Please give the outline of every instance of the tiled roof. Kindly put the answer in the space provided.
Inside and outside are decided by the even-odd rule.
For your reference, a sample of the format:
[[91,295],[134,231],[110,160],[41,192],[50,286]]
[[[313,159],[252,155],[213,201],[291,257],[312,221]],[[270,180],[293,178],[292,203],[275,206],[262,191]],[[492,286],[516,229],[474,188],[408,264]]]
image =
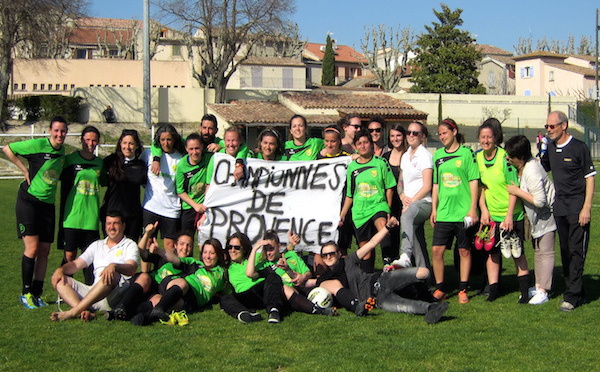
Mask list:
[[485,55],[489,54],[494,55],[499,55],[512,56],[512,53],[510,52],[494,46],[486,44],[476,44],[476,48],[480,53]]
[[233,101],[228,104],[209,104],[208,106],[231,124],[238,124],[261,123],[276,124],[287,123],[294,114],[290,109],[277,102],[252,100]]
[[579,59],[594,63],[595,63],[596,59],[596,57],[591,55],[584,55],[572,54],[567,56]]
[[305,65],[303,62],[297,59],[293,58],[266,57],[258,57],[252,56],[245,60],[242,64],[247,65],[252,65],[275,66],[293,66],[304,67]]
[[486,58],[497,61],[506,65],[510,65],[514,66],[515,64],[515,62],[513,58],[508,56],[494,55],[489,55],[485,57],[484,56],[484,60]]
[[[351,47],[344,45],[337,45],[337,49],[334,49],[335,55],[335,61],[340,62],[365,63],[367,62],[363,54],[360,53]],[[320,48],[325,46],[325,44],[311,43],[306,43],[302,54],[304,58],[311,59],[317,61],[322,61],[324,56],[324,52]]]
[[574,65],[567,64],[561,63],[547,63],[547,65],[553,67],[567,71],[569,71],[587,77],[595,77],[595,70],[591,68],[587,68]]
[[128,19],[101,18],[84,17],[83,18],[79,18],[75,21],[78,27],[88,27],[107,28],[111,28],[128,29],[133,27],[137,22],[137,25],[140,29],[142,26],[142,21],[138,20]]
[[514,60],[517,61],[531,59],[535,59],[543,57],[548,57],[564,59],[568,57],[567,55],[559,54],[554,52],[546,51],[536,51],[531,53],[530,53],[513,57]]
[[103,44],[116,44],[117,40],[122,44],[126,44],[130,42],[133,36],[133,30],[116,29],[114,30],[103,28],[74,28],[71,32],[69,39],[70,43],[85,44],[90,44],[97,45],[99,42]]

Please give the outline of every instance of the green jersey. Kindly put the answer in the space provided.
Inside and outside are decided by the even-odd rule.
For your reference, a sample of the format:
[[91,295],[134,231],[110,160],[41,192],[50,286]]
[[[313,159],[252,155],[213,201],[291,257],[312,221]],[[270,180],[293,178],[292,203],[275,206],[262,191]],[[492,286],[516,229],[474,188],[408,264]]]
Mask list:
[[[198,164],[194,165],[190,164],[189,159],[189,155],[184,156],[178,163],[176,174],[176,190],[177,194],[186,193],[193,200],[198,203],[203,203],[205,194],[206,185],[210,182],[207,179],[207,172],[212,153],[204,152]],[[182,200],[182,209],[187,210],[192,208],[189,204]]]
[[[506,158],[506,151],[502,148],[498,147],[495,156],[490,160],[486,159],[482,150],[476,154],[477,165],[481,176],[481,182],[485,187],[484,192],[486,204],[491,216],[494,221],[499,222],[503,221],[508,211],[509,201],[509,194],[505,187],[512,182],[518,186],[518,172],[516,168],[510,164]],[[524,217],[524,212],[522,200],[517,198],[513,214],[513,221],[521,221]]]
[[[262,260],[256,264],[256,270],[259,272],[263,272],[270,269],[272,270],[281,277],[283,284],[292,287],[294,286],[292,279],[286,270],[278,266],[274,263],[266,260]],[[292,271],[300,274],[304,274],[310,271],[308,267],[295,251],[286,251],[283,255],[286,261],[288,266]]]
[[[245,150],[244,151],[241,147],[237,153],[234,157],[237,159],[242,159],[251,158],[254,156],[253,152],[247,149],[247,146]],[[210,185],[214,171],[214,157],[211,157],[210,161],[208,165],[207,170],[206,180]],[[223,148],[218,152],[221,153],[225,153],[225,148]]]
[[157,269],[149,273],[156,282],[156,283],[160,284],[164,278],[165,279],[168,276],[174,275],[178,275],[182,273],[181,269],[175,267],[172,263],[168,262]]
[[29,164],[29,177],[32,184],[29,185],[24,181],[21,185],[27,192],[42,202],[54,205],[57,186],[58,181],[63,168],[65,150],[63,145],[59,150],[54,149],[47,138],[39,138],[12,143],[8,145],[12,152],[25,158]]
[[289,161],[305,161],[316,160],[319,152],[324,148],[324,143],[323,139],[317,138],[308,138],[303,145],[295,145],[293,140],[286,141],[285,144],[284,154]]
[[469,182],[474,180],[478,180],[480,176],[473,151],[465,146],[460,146],[455,152],[451,153],[447,152],[445,148],[438,149],[435,153],[433,159],[433,183],[438,184],[437,215],[437,221],[444,222],[462,222],[464,218],[468,213],[470,209],[472,200]]
[[188,264],[198,263],[198,268],[194,273],[186,276],[185,279],[192,289],[197,301],[197,305],[201,306],[207,304],[216,293],[223,290],[225,287],[225,277],[223,268],[219,266],[216,266],[210,269],[205,267],[203,263],[191,258],[187,257],[185,258],[180,258],[181,262]]
[[[277,156],[276,156],[274,161],[283,161],[287,160],[286,156],[282,154]],[[255,158],[259,159],[264,160],[263,154],[261,153],[257,153],[256,155],[255,153]]]
[[78,229],[95,231],[99,231],[99,207],[100,203],[99,190],[99,180],[100,174],[103,164],[103,160],[95,155],[90,161],[81,156],[79,150],[66,156],[65,155],[63,168],[60,179],[61,181],[61,217],[64,228]]
[[355,227],[359,228],[378,212],[383,212],[390,213],[390,209],[386,195],[386,190],[395,187],[397,183],[389,164],[384,158],[377,156],[373,156],[368,162],[360,164],[355,160],[350,163],[347,170],[346,197],[353,198],[352,209],[352,217]]
[[258,278],[254,279],[250,278],[246,275],[246,266],[249,260],[245,259],[242,263],[232,262],[231,263],[228,269],[228,277],[229,281],[233,287],[235,293],[239,293],[244,292],[248,290],[264,280],[264,278]]

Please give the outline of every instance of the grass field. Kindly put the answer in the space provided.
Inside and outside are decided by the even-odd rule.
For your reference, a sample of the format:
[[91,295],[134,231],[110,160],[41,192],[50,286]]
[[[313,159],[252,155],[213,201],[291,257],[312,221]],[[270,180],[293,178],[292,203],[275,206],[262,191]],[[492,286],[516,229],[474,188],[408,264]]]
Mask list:
[[[506,294],[494,303],[487,303],[482,296],[472,297],[470,304],[458,305],[456,297],[449,298],[450,308],[443,322],[428,326],[420,316],[386,313],[376,309],[368,317],[358,318],[342,309],[340,317],[330,318],[294,313],[277,326],[262,322],[244,325],[229,317],[216,306],[211,310],[191,315],[189,327],[172,327],[161,325],[135,327],[126,322],[108,322],[102,318],[90,323],[75,320],[58,323],[51,322],[48,317],[57,305],[35,310],[24,310],[17,300],[21,287],[20,269],[23,243],[15,237],[14,204],[18,181],[0,181],[0,203],[3,207],[0,216],[0,281],[5,284],[0,288],[0,324],[4,335],[0,339],[0,371],[30,371],[155,371],[197,370],[292,371],[399,370],[422,371],[586,371],[599,370],[600,351],[597,347],[599,327],[596,322],[600,311],[600,257],[598,253],[600,234],[599,208],[594,206],[590,247],[585,272],[585,284],[589,303],[570,313],[557,311],[564,287],[558,253],[553,297],[550,302],[539,306],[519,305],[516,279],[513,263],[505,261],[502,281]],[[53,270],[60,264],[61,255],[53,247],[46,282],[45,299],[54,301],[56,294],[48,283]],[[447,252],[447,276],[456,281],[451,255]],[[526,244],[527,255],[532,263],[531,245]],[[477,277],[473,279],[473,288],[478,287],[482,280]],[[428,229],[427,234],[430,243],[431,233]]]

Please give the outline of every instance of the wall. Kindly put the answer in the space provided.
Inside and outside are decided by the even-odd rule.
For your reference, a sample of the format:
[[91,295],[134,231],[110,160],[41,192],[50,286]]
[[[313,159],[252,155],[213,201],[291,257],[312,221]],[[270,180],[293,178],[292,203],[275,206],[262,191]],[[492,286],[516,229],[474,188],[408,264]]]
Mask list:
[[[291,87],[285,89],[290,89],[294,90],[305,89],[306,79],[306,70],[304,66],[294,66],[244,65],[240,65],[231,78],[227,86],[228,89],[284,89],[283,85],[284,68],[292,71]],[[253,87],[253,76],[252,72],[253,68],[260,68],[262,76],[261,81],[261,86]]]

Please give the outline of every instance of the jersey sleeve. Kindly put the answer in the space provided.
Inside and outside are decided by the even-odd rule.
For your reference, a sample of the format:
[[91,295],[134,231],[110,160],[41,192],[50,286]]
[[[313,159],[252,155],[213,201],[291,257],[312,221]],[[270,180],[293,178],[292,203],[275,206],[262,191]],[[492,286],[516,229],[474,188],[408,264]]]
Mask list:
[[[176,170],[175,180],[176,184],[176,192],[177,194],[181,194],[185,192],[187,192],[188,191],[184,189],[185,181],[185,177],[184,173],[185,167],[179,166],[178,166]],[[180,162],[182,161],[187,162],[188,157],[186,156],[180,160]]]
[[469,167],[468,170],[468,181],[479,180],[480,178],[479,168],[478,167],[476,161],[475,153],[469,148],[467,148],[469,155],[468,155],[466,160]]
[[595,175],[596,171],[592,161],[589,149],[584,143],[581,147],[582,155],[581,153],[583,163],[584,171],[584,178],[587,178]]
[[163,154],[162,148],[160,147],[155,146],[154,142],[153,140],[151,147],[151,154],[153,158],[156,157],[157,157],[161,158]]
[[294,271],[301,274],[304,274],[310,271],[310,270],[303,260],[298,255],[295,251],[289,251],[284,254],[287,261],[289,267]]

